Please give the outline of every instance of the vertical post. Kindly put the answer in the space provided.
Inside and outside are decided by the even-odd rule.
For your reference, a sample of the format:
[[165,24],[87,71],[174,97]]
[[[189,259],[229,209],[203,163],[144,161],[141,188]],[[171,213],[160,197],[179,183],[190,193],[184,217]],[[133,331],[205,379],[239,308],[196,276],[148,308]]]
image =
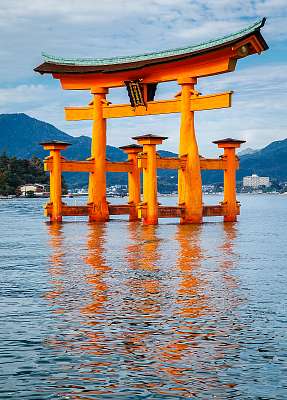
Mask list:
[[140,193],[140,170],[138,166],[138,162],[137,157],[139,153],[143,151],[143,147],[135,144],[120,147],[128,156],[128,160],[131,164],[131,170],[128,174],[128,192],[130,209],[129,220],[131,221],[135,221],[139,220],[138,216],[137,207],[140,202],[141,198]]
[[93,122],[92,135],[91,156],[95,163],[94,172],[91,173],[89,179],[89,205],[91,205],[89,219],[91,221],[107,221],[109,218],[108,204],[106,198],[106,120],[103,116],[103,108],[108,90],[105,88],[92,88],[92,92],[94,96],[93,103]]
[[50,150],[50,156],[48,159],[52,161],[52,168],[50,172],[50,203],[51,207],[50,220],[52,222],[62,222],[62,183],[61,154],[61,150],[65,150],[70,144],[64,142],[56,141],[41,143],[45,150]]
[[226,166],[224,170],[224,199],[223,204],[225,208],[225,212],[224,219],[225,222],[232,222],[237,221],[238,208],[236,196],[236,178],[237,160],[235,152],[235,149],[240,147],[241,144],[246,142],[245,141],[228,138],[222,140],[214,141],[213,143],[217,144],[219,148],[224,148],[224,153],[223,158],[226,162]]
[[144,216],[144,224],[151,225],[156,225],[158,222],[158,211],[157,188],[157,162],[156,145],[163,143],[161,142],[167,138],[149,134],[144,136],[133,137],[133,139],[137,140],[140,145],[143,145],[143,152],[147,155],[146,161],[146,165],[143,169],[143,200],[146,205],[146,213]]
[[53,192],[51,193],[52,207],[52,214],[49,221],[62,222],[62,188],[61,165],[61,157],[60,150],[56,149],[55,150],[51,150],[50,154],[52,158],[53,165],[50,177],[50,181],[52,181],[52,188]]
[[194,86],[197,82],[197,78],[183,78],[177,81],[181,86],[181,120],[180,133],[179,156],[187,155],[185,170],[178,169],[178,201],[179,205],[185,204],[185,214],[180,223],[202,223],[202,218],[203,207],[202,200],[202,183],[201,176],[200,161],[197,142],[195,133],[194,120],[194,113],[191,109],[191,96],[194,90]]

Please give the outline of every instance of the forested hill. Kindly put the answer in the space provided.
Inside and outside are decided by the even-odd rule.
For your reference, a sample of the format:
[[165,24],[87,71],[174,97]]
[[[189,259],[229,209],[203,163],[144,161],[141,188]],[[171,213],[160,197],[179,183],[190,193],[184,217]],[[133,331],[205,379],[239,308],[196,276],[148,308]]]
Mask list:
[[[6,152],[7,155],[28,159],[34,156],[42,158],[47,157],[47,152],[43,150],[39,143],[44,141],[55,140],[65,141],[73,144],[65,152],[65,157],[72,159],[84,159],[90,156],[91,138],[86,136],[73,137],[61,131],[51,124],[32,118],[25,114],[0,114],[0,152]],[[108,158],[114,158],[120,161],[125,159],[125,155],[121,150],[109,145],[107,151]]]
[[[69,159],[86,159],[90,154],[91,138],[86,136],[74,137],[65,133],[48,123],[32,118],[25,114],[0,114],[0,153],[6,152],[6,155],[29,159],[34,156],[44,158],[47,154],[38,143],[48,140],[59,140],[66,141],[72,144],[65,152],[64,156]],[[238,180],[241,180],[243,176],[255,173],[259,175],[267,175],[274,179],[283,180],[287,180],[287,139],[274,142],[264,148],[253,153],[240,156],[241,161],[240,168],[238,172]],[[175,171],[170,171],[159,171],[160,182],[161,186],[166,185],[167,189],[171,189],[176,182]],[[126,155],[118,148],[111,146],[107,146],[107,158],[112,161],[122,161],[126,159]],[[222,171],[204,171],[203,176],[204,183],[216,183],[222,181]],[[80,185],[87,183],[87,174],[66,174],[66,179],[69,184]],[[126,174],[116,173],[111,173],[107,176],[110,184],[126,182]],[[161,156],[174,156],[174,153],[164,151],[160,151]]]
[[18,159],[15,157],[8,157],[4,152],[0,157],[0,195],[4,196],[20,194],[19,191],[19,186],[29,183],[30,184],[36,183],[43,184],[48,184],[49,180],[47,175],[44,171],[43,164],[41,160],[33,156],[30,160],[22,159]]

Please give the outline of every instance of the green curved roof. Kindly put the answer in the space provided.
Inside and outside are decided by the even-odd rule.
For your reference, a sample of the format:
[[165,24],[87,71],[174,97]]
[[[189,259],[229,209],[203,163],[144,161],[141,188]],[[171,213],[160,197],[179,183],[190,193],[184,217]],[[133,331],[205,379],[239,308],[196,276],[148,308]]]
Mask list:
[[264,24],[266,19],[264,17],[263,19],[254,23],[246,28],[234,33],[196,45],[157,52],[148,53],[132,56],[123,56],[108,58],[65,58],[53,56],[45,53],[42,53],[45,63],[59,64],[64,65],[89,66],[102,66],[132,63],[157,59],[188,54],[206,50],[210,48],[217,47],[244,37],[256,31],[259,31]]

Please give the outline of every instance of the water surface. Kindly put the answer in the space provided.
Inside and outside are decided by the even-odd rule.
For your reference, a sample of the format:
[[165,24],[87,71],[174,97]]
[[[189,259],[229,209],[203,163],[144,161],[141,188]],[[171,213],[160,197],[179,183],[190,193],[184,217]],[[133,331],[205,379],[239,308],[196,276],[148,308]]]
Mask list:
[[[122,217],[105,224],[90,224],[79,219],[73,219],[61,225],[47,225],[42,215],[41,200],[34,199],[0,200],[1,237],[0,249],[0,399],[7,399],[202,399],[286,399],[287,345],[286,329],[287,245],[287,196],[241,195],[242,213],[238,223],[223,223],[216,218],[199,226],[180,226],[173,220],[164,220],[156,227],[127,222]],[[218,196],[207,196],[206,203],[218,203]],[[175,203],[176,198],[162,198],[161,203]]]

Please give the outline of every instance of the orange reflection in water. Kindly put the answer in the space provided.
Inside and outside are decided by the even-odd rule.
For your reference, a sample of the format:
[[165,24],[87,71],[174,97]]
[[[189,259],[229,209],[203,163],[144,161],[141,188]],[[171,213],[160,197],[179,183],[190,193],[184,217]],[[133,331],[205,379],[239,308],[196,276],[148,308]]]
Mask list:
[[126,249],[126,259],[129,269],[135,273],[125,281],[131,292],[131,299],[130,306],[142,316],[147,317],[154,316],[159,310],[160,306],[158,302],[158,296],[160,293],[160,286],[157,274],[159,270],[159,264],[160,254],[158,250],[159,240],[156,234],[157,226],[144,226],[134,223],[130,223],[128,226],[131,244],[128,245]]
[[[119,357],[133,388],[140,391],[148,389],[151,394],[166,396],[168,395],[186,397],[201,395],[203,389],[212,391],[215,387],[224,394],[224,388],[234,388],[233,382],[222,382],[218,377],[218,371],[228,367],[223,361],[226,357],[226,351],[238,351],[238,345],[227,341],[236,321],[221,326],[219,331],[215,325],[216,315],[229,311],[239,303],[233,293],[238,284],[231,272],[237,256],[233,249],[236,238],[236,228],[234,224],[223,224],[220,233],[218,248],[212,249],[217,256],[207,255],[202,245],[202,234],[204,226],[182,225],[175,226],[175,233],[171,240],[177,251],[168,252],[169,264],[164,264],[168,271],[162,271],[163,261],[166,257],[167,245],[160,237],[159,227],[142,225],[135,223],[126,223],[126,245],[123,256],[125,264],[123,270],[126,276],[118,285],[124,285],[124,301],[116,303],[113,309],[114,317],[118,320],[122,319],[120,327],[110,328],[109,324],[112,319],[108,308],[113,300],[114,288],[109,286],[109,276],[114,272],[105,259],[108,247],[107,224],[88,224],[87,231],[86,254],[82,255],[82,260],[90,269],[87,274],[77,276],[88,284],[89,293],[84,304],[79,309],[82,318],[78,332],[81,338],[76,335],[67,336],[64,340],[53,342],[54,347],[64,347],[72,353],[76,351],[81,353],[81,363],[74,368],[79,368],[77,377],[84,389],[84,393],[77,393],[71,389],[64,392],[74,399],[92,399],[107,393],[111,395],[121,389],[123,382],[118,377],[120,365],[112,358],[115,354]],[[64,262],[65,250],[61,226],[49,225],[50,243],[53,250],[50,272],[55,290],[51,290],[45,297],[56,305],[57,298],[64,295],[62,285],[60,292],[57,279],[68,266]],[[166,315],[167,287],[171,306],[170,316]],[[219,276],[218,292],[214,292],[213,278]],[[218,267],[213,267],[212,259],[219,260]],[[219,306],[217,299],[225,299]],[[109,380],[109,374],[114,378]],[[149,380],[149,374],[154,378]]]
[[85,276],[87,281],[92,286],[91,303],[81,308],[81,312],[90,315],[94,317],[103,308],[104,304],[107,300],[107,292],[108,288],[104,279],[107,272],[112,269],[107,264],[104,256],[105,250],[106,224],[89,224],[87,236],[87,255],[84,259],[84,262],[92,268],[92,273]]
[[[214,268],[214,264],[205,262],[207,257],[201,247],[201,236],[204,226],[177,226],[175,238],[178,244],[178,250],[176,264],[179,274],[179,281],[175,301],[178,306],[176,312],[178,317],[177,322],[170,336],[171,340],[158,348],[158,356],[161,362],[159,367],[168,377],[166,387],[155,391],[159,394],[168,395],[171,389],[179,396],[188,398],[202,395],[202,390],[211,393],[215,390],[224,393],[227,388],[235,391],[236,385],[232,382],[221,382],[218,376],[219,371],[229,367],[225,362],[227,352],[238,351],[239,347],[237,343],[227,343],[233,328],[233,323],[224,325],[217,329],[215,323],[218,315],[225,311],[218,308],[222,306],[228,311],[238,305],[234,295],[234,290],[237,286],[237,282],[230,272],[234,264],[235,255],[233,251],[233,244],[236,238],[236,229],[234,224],[223,224],[221,235],[222,245],[217,249],[212,249],[213,253],[220,252],[217,256],[220,260],[217,271],[209,271],[205,264]],[[212,279],[219,274],[222,283],[219,304],[211,297],[214,292],[210,292],[214,284]],[[224,301],[220,301],[223,294]]]
[[61,313],[62,309],[58,306],[57,299],[64,291],[63,282],[62,277],[64,273],[64,260],[63,260],[65,253],[62,245],[63,237],[62,227],[61,224],[47,224],[49,236],[50,237],[49,244],[51,248],[50,261],[51,266],[48,271],[51,277],[51,281],[49,282],[52,286],[54,288],[42,296],[48,300],[49,300],[50,304],[55,307],[53,310],[54,313]]

